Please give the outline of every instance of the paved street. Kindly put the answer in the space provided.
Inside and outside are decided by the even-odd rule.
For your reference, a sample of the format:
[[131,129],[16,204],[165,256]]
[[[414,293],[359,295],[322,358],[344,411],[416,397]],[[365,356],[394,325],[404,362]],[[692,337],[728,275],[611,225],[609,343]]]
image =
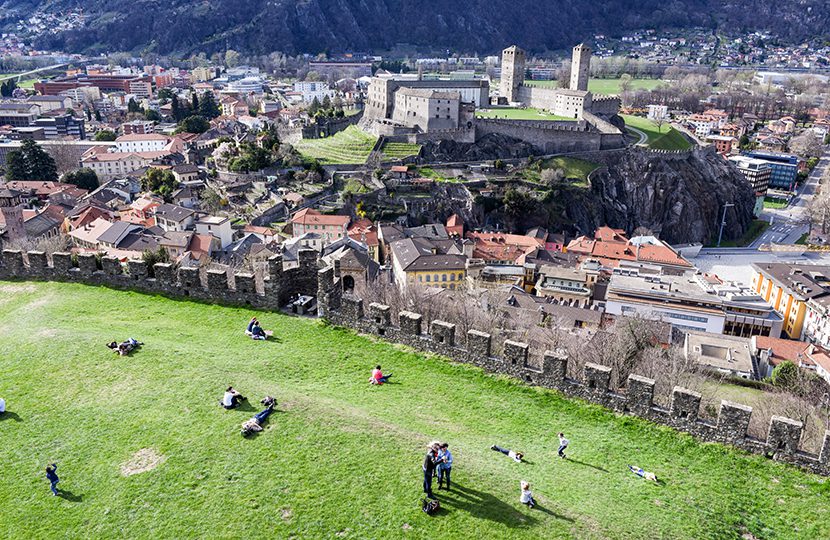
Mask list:
[[830,265],[830,254],[808,253],[802,256],[797,256],[757,251],[762,244],[776,243],[793,244],[805,233],[809,231],[809,226],[806,209],[815,192],[821,177],[830,165],[830,152],[826,152],[820,161],[789,206],[781,210],[768,209],[763,212],[761,218],[767,221],[772,220],[772,226],[748,247],[742,248],[713,248],[703,249],[698,257],[691,261],[704,272],[714,272],[723,279],[739,281],[750,284],[752,275],[751,264],[761,262],[795,262],[801,264],[817,264]]

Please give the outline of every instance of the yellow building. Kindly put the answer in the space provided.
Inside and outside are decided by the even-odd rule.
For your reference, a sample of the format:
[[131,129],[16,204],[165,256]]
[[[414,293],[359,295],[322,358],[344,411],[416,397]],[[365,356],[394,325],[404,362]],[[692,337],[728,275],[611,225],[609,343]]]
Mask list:
[[459,247],[451,240],[430,240],[423,238],[407,238],[390,243],[393,273],[396,283],[402,288],[414,284],[422,286],[455,289],[461,286],[465,282],[466,274],[466,258]]
[[830,294],[830,284],[824,276],[830,275],[830,266],[798,265],[782,263],[753,263],[752,289],[764,298],[783,318],[783,331],[788,338],[801,339],[804,331],[804,324],[807,312],[807,302],[811,299]]

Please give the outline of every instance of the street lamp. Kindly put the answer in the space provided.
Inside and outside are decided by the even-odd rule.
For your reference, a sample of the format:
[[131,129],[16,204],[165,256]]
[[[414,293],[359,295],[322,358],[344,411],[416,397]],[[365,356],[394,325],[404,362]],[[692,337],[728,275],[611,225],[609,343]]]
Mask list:
[[720,248],[721,244],[722,236],[724,227],[726,223],[726,212],[728,207],[732,207],[736,206],[732,203],[725,203],[723,209],[723,214],[722,221],[720,226],[719,237],[717,247]]

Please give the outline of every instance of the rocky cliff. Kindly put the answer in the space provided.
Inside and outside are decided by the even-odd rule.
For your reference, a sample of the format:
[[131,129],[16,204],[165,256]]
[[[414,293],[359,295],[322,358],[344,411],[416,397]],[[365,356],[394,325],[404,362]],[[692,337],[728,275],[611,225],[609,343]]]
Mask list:
[[733,239],[741,237],[753,219],[755,196],[749,184],[736,167],[708,148],[677,155],[659,154],[633,148],[622,152],[610,154],[601,158],[605,166],[592,174],[590,190],[580,192],[571,190],[566,192],[564,203],[565,215],[578,231],[589,233],[604,224],[631,232],[640,227],[648,228],[665,241],[671,243],[704,242],[717,237],[724,204],[729,203],[736,205],[727,209],[724,238]]
[[601,225],[623,229],[629,234],[642,227],[670,244],[700,242],[704,243],[717,238],[724,203],[735,204],[727,210],[724,239],[735,239],[742,236],[753,219],[754,194],[749,184],[733,165],[708,148],[679,153],[659,153],[637,148],[628,148],[623,150],[580,155],[585,159],[602,165],[590,175],[590,185],[566,179],[544,188],[531,184],[516,184],[504,190],[499,198],[477,197],[474,226],[499,226],[522,232],[534,226],[542,226],[553,232],[563,231],[572,235],[591,234]]

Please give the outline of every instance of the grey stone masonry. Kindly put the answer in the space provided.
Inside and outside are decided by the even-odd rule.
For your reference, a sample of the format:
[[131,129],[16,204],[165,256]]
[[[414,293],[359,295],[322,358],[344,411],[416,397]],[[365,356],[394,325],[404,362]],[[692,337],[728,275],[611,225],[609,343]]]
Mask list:
[[[72,259],[70,253],[62,252],[56,252],[52,254],[52,265],[55,279],[59,279],[63,276],[66,276],[66,280],[72,278],[69,274],[72,268]],[[17,275],[12,273],[11,276]]]
[[24,263],[23,252],[18,250],[4,250],[2,259],[3,261],[4,268],[8,268],[9,273],[12,275],[17,275],[23,273],[25,267]]
[[504,361],[510,365],[524,367],[527,363],[529,345],[525,343],[510,340],[506,340],[503,345]]
[[773,452],[791,455],[795,454],[798,450],[802,432],[803,426],[802,422],[778,416],[772,416],[770,423],[767,442],[768,449]]
[[157,263],[153,265],[153,271],[156,281],[163,283],[176,284],[177,276],[174,265],[167,263]]
[[401,331],[403,333],[410,336],[420,336],[422,332],[422,315],[408,311],[401,311],[399,314],[399,319]]
[[226,270],[214,269],[209,269],[207,272],[207,281],[208,289],[212,292],[222,293],[228,289],[228,276]]
[[119,259],[114,257],[106,256],[102,258],[102,262],[103,272],[108,276],[119,276],[124,273],[123,267]]
[[369,308],[370,317],[374,324],[374,333],[382,336],[386,334],[388,329],[391,327],[391,309],[389,306],[377,303],[370,303]]
[[611,368],[606,366],[595,364],[590,362],[585,364],[584,369],[584,385],[590,390],[600,393],[604,393],[609,390],[611,373]]
[[752,411],[752,407],[723,400],[719,411],[717,428],[723,442],[734,444],[738,443],[746,438]]
[[627,385],[627,393],[628,399],[627,404],[627,408],[631,413],[641,416],[647,416],[653,404],[654,394],[654,390],[656,382],[652,379],[633,374],[628,376]]
[[671,416],[673,420],[689,423],[694,423],[698,417],[701,401],[701,396],[700,394],[684,388],[675,386],[672,392],[671,407]]
[[444,321],[436,320],[430,324],[430,333],[433,339],[436,343],[452,347],[455,345],[455,335],[456,325]]
[[97,266],[97,262],[96,255],[91,253],[83,253],[78,255],[78,265],[80,272],[82,276],[87,277],[91,276],[98,270]]
[[489,359],[491,355],[491,335],[487,333],[476,330],[469,330],[467,333],[467,346],[471,359],[475,363],[484,360]]
[[131,278],[136,281],[143,280],[147,279],[149,274],[148,269],[147,263],[143,261],[134,260],[130,260],[128,263],[129,274]]

